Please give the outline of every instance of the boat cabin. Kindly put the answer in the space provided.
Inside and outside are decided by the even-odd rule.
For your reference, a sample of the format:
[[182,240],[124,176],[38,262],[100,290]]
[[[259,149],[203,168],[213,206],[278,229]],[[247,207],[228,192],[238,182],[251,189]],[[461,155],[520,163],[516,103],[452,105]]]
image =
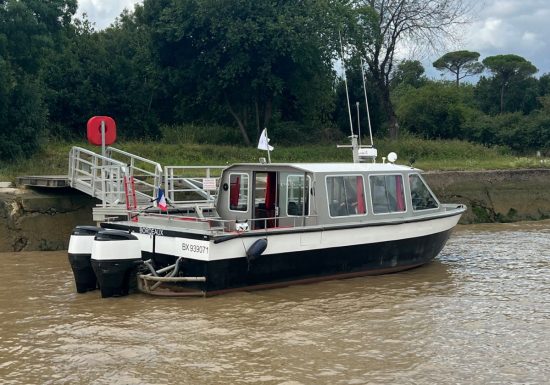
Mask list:
[[357,163],[337,163],[315,164],[236,164],[224,170],[221,180],[216,209],[221,218],[247,224],[241,230],[252,230],[268,228],[310,226],[320,225],[395,219],[418,216],[443,210],[439,202],[422,177],[419,169],[387,163],[383,164]]

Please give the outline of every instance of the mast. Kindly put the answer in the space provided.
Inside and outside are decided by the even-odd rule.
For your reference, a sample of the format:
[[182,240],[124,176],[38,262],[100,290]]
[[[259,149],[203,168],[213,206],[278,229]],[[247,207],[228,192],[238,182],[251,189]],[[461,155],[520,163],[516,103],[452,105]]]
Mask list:
[[349,119],[351,136],[355,135],[354,134],[353,131],[353,127],[351,110],[349,96],[347,78],[345,66],[345,60],[344,55],[343,44],[341,34],[339,30],[339,34],[341,49],[341,57],[343,69],[343,74],[345,86],[346,97],[348,113]]
[[354,163],[359,163],[358,151],[357,138],[353,132],[353,127],[351,110],[349,96],[347,78],[345,66],[345,60],[344,55],[343,44],[341,34],[339,30],[339,34],[341,49],[341,56],[343,68],[343,72],[345,85],[346,97],[348,112],[350,127],[352,146],[353,159]]
[[369,130],[370,140],[371,146],[374,146],[373,141],[372,129],[371,124],[370,114],[368,100],[366,89],[366,79],[365,75],[363,58],[362,57],[360,58],[361,62],[361,68],[363,81],[363,85],[365,101],[367,113],[367,117]]

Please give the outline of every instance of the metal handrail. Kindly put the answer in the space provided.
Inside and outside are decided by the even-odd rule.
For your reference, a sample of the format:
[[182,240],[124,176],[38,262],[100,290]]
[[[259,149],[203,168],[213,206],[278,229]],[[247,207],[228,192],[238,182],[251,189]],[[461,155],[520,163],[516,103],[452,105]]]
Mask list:
[[[216,197],[215,193],[219,186],[220,173],[226,168],[222,166],[166,166],[164,169],[164,183],[166,196],[172,204],[178,204],[201,203],[208,202],[213,203]],[[206,189],[205,186],[206,179],[215,179],[215,189]]]
[[101,200],[103,206],[121,203],[125,203],[124,188],[124,176],[127,171],[126,165],[123,163],[79,147],[73,147],[70,151],[68,177],[70,186],[88,194]]
[[158,196],[158,188],[160,187],[163,180],[162,173],[163,169],[159,163],[137,155],[112,147],[107,147],[107,155],[110,159],[114,159],[117,157],[122,157],[121,161],[125,162],[128,167],[128,175],[134,177],[134,181],[136,186],[136,195],[139,201],[148,202],[152,202],[156,200]]
[[[242,221],[231,219],[224,219],[217,217],[203,217],[191,215],[187,215],[166,213],[162,213],[159,208],[159,212],[149,212],[145,215],[152,217],[162,218],[170,220],[182,220],[190,222],[203,223],[206,225],[207,229],[214,233],[229,233],[240,232],[238,225],[242,225]],[[272,229],[297,228],[307,226],[303,223],[308,219],[313,218],[318,222],[318,215],[307,215],[305,216],[279,217],[274,217],[251,219],[249,219],[245,222],[252,226],[245,231],[264,231]],[[282,227],[276,226],[268,227],[268,223],[271,221],[275,221],[283,219],[290,223]],[[143,212],[137,211],[131,211],[132,215],[139,215]],[[256,228],[258,223],[263,225],[263,226]]]

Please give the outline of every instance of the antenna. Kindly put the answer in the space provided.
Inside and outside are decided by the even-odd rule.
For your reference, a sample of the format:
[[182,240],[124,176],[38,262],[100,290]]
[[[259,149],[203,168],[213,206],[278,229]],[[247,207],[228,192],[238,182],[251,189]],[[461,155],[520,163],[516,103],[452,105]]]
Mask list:
[[339,32],[339,36],[341,48],[341,56],[343,68],[343,71],[345,86],[347,105],[349,118],[351,135],[353,138],[353,127],[351,111],[349,98],[348,87],[346,72],[345,66],[345,62],[343,46],[342,39],[340,31]]
[[361,134],[360,117],[360,112],[359,108],[360,104],[357,100],[356,105],[357,115],[357,119],[358,133],[359,147],[361,147]]
[[367,117],[369,129],[369,131],[371,146],[374,146],[373,141],[372,129],[371,124],[370,114],[368,101],[366,87],[366,82],[365,78],[364,65],[363,59],[361,56],[361,67],[363,82],[364,94],[367,113]]

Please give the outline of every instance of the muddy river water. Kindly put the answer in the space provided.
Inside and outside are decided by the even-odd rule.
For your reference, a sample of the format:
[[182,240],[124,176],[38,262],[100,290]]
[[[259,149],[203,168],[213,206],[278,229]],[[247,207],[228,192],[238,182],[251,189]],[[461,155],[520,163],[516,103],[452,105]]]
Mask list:
[[397,274],[341,280],[262,291],[237,293],[204,299],[166,299],[137,294],[122,298],[101,299],[99,292],[76,294],[66,252],[0,253],[0,384],[410,384],[550,384],[550,221],[509,224],[459,226],[437,260],[424,267]]

